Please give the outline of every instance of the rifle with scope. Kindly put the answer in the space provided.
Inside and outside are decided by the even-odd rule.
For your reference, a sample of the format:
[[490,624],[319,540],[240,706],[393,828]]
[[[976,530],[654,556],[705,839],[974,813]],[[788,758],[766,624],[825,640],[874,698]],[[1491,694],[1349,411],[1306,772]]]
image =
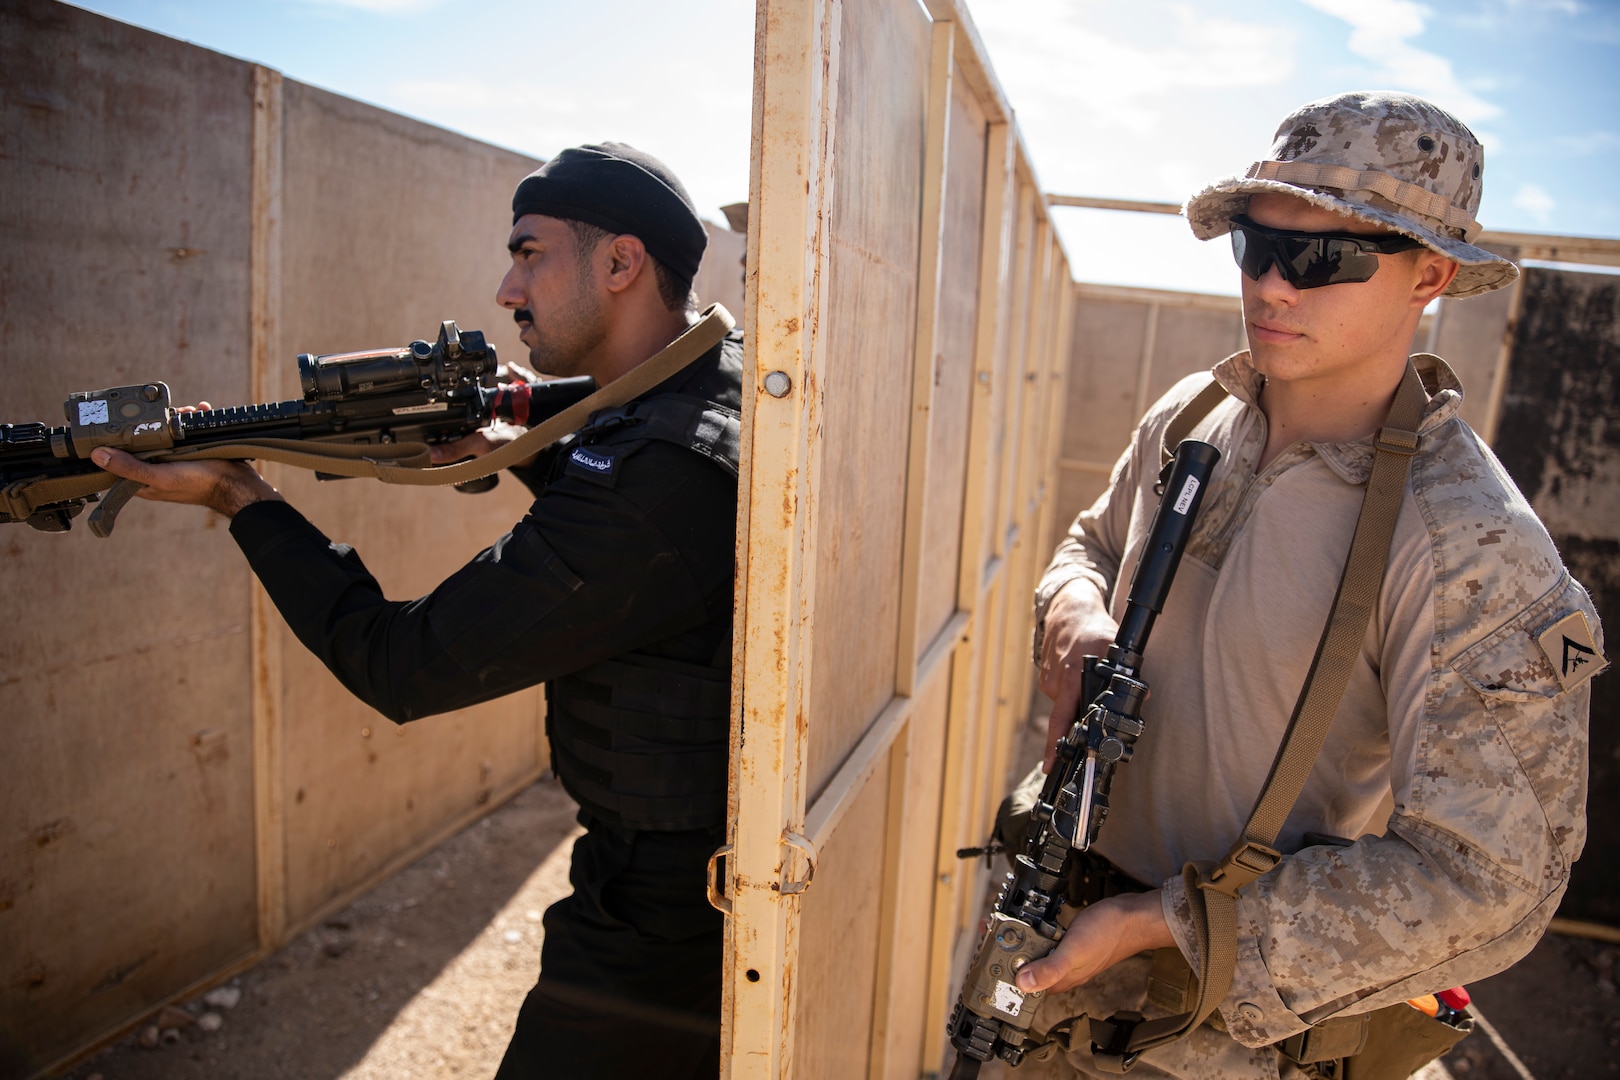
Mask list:
[[[953,1011],[947,1031],[958,1054],[949,1080],[974,1080],[982,1064],[997,1057],[1016,1067],[1032,1049],[1028,1034],[1043,991],[1024,992],[1015,983],[1017,970],[1055,950],[1065,931],[1058,919],[1064,900],[1063,884],[1073,853],[1089,850],[1109,812],[1109,791],[1118,766],[1128,761],[1145,726],[1141,711],[1150,691],[1140,677],[1144,649],[1158,613],[1162,610],[1219,452],[1209,444],[1185,439],[1161,474],[1161,499],[1130,585],[1125,614],[1105,657],[1086,656],[1082,712],[1057,744],[1055,761],[1033,810],[1033,831],[1003,885]],[[966,849],[959,855],[983,854],[987,849]]]
[[[434,344],[419,340],[408,346],[328,355],[299,354],[297,361],[303,399],[192,411],[172,409],[168,385],[159,381],[71,394],[65,401],[66,427],[34,423],[0,423],[0,523],[23,522],[44,532],[69,531],[73,518],[117,480],[94,465],[89,456],[97,446],[110,446],[152,461],[177,460],[196,449],[234,445],[271,447],[289,443],[353,444],[362,458],[371,446],[393,463],[426,464],[426,445],[456,440],[498,419],[525,426],[538,423],[588,396],[596,387],[591,377],[503,383],[495,350],[479,331],[460,332],[453,321],[444,321]],[[121,500],[114,493],[91,515],[91,530],[101,537],[110,533]],[[499,479],[491,476],[455,486],[466,492],[488,491]],[[336,478],[317,469],[318,478]]]

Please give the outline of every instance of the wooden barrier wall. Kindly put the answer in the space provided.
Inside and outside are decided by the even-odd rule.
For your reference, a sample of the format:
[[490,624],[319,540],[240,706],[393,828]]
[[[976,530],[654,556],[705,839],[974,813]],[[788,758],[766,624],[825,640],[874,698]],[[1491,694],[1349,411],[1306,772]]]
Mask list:
[[1031,591],[1054,474],[1056,426],[1071,305],[1067,266],[1007,107],[966,12],[940,0],[762,0],[757,11],[753,156],[747,262],[745,436],[730,853],[717,880],[728,919],[724,1075],[732,1077],[911,1077],[942,1066],[944,1026],[989,881],[983,862],[958,862],[955,849],[986,837],[1025,714]]
[[[293,638],[256,584],[220,518],[201,510],[133,503],[105,542],[80,525],[63,537],[11,524],[0,538],[0,824],[0,1077],[30,1077],[174,1000],[248,965],[530,782],[546,765],[539,689],[399,729],[352,698]],[[228,404],[299,397],[293,357],[431,339],[441,318],[484,331],[505,357],[524,356],[510,315],[496,305],[513,185],[538,162],[282,78],[280,74],[48,0],[25,0],[0,7],[0,319],[9,341],[0,373],[0,420],[58,422],[68,392],[163,378],[178,400]],[[357,481],[317,483],[304,471],[269,467],[272,482],[334,539],[354,544],[394,599],[423,594],[522,515],[529,497],[510,479],[486,497]],[[724,233],[714,287],[741,308],[740,236]]]

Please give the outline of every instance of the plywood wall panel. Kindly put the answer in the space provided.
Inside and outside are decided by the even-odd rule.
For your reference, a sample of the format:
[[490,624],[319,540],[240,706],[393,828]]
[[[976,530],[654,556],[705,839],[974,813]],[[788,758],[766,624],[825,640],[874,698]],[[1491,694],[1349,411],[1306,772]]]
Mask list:
[[1145,305],[1096,300],[1081,296],[1076,299],[1075,326],[1061,449],[1063,459],[1090,462],[1112,462],[1123,449],[1136,422],[1137,383],[1148,333],[1149,310]]
[[248,283],[248,178],[252,123],[252,73],[248,65],[63,5],[29,0],[0,9],[0,88],[0,160],[6,197],[0,203],[5,242],[0,269],[0,327],[27,350],[10,349],[5,371],[5,421],[38,420],[60,425],[66,392],[165,378],[177,395],[239,395],[246,391],[247,356],[244,329]]
[[[7,528],[0,577],[13,612],[53,612],[45,621],[4,620],[0,681],[18,712],[0,769],[0,819],[15,842],[0,847],[0,1013],[25,1019],[24,1064],[0,1059],[0,1075],[25,1075],[240,961],[506,795],[543,763],[538,689],[399,733],[341,690],[273,616],[256,623],[253,580],[220,519],[200,510],[132,504],[109,541]],[[299,396],[293,356],[431,338],[443,317],[486,332],[506,357],[523,355],[511,320],[492,298],[505,264],[511,188],[536,162],[283,79],[274,73],[63,5],[27,0],[0,11],[0,180],[11,198],[0,201],[0,325],[31,348],[13,352],[4,380],[5,421],[57,420],[67,392],[163,378],[179,401],[239,402]],[[279,466],[266,472],[318,524],[359,548],[393,597],[418,596],[511,525],[530,498],[509,480],[491,497],[314,479]]]
[[923,554],[918,624],[918,659],[957,608],[957,571],[964,527],[977,527],[962,521],[978,315],[981,240],[983,228],[987,120],[962,78],[953,79],[939,309],[934,374],[934,403],[930,418],[928,485],[923,523]]
[[744,299],[744,260],[746,245],[746,235],[705,221],[708,243],[693,285],[700,308],[716,302],[723,304],[740,324],[742,318]]
[[1193,307],[1164,305],[1160,308],[1151,369],[1146,384],[1146,404],[1151,405],[1181,379],[1193,373],[1207,371],[1223,358],[1245,346],[1242,336],[1242,317],[1238,311],[1222,312]]
[[882,996],[877,1013],[881,1023],[872,1040],[881,1078],[914,1079],[925,1042],[933,1033],[926,1021],[934,886],[933,868],[939,839],[940,807],[943,794],[947,713],[951,684],[949,664],[930,683],[921,689],[909,728],[909,738],[892,753],[905,755],[889,790],[889,815],[903,814],[897,848],[885,856],[896,861],[893,934],[889,944],[891,959],[877,993]]
[[1028,309],[1017,288],[1028,260],[1027,245],[1021,242],[1023,222],[1017,195],[1013,193],[1007,233],[1008,256],[999,299],[1001,331],[990,375],[993,415],[985,460],[986,478],[982,517],[984,541],[981,551],[987,573],[993,561],[1003,556],[1008,520],[1006,490],[1007,461],[1016,448],[1017,362],[1016,346],[1021,339],[1021,320]]
[[893,692],[898,629],[900,572],[917,280],[922,154],[931,39],[930,21],[911,0],[864,0],[843,5],[829,292],[826,311],[827,359],[822,381],[824,453],[820,500],[839,511],[821,516],[816,556],[828,570],[817,576],[817,621],[849,629],[848,633],[818,635],[812,663],[813,715],[809,733],[808,788],[812,800]]
[[867,784],[846,816],[847,825],[838,829],[820,853],[814,883],[803,895],[797,970],[798,1008],[796,1015],[794,1077],[865,1077],[870,1046],[876,977],[889,788],[880,779],[888,775],[888,756],[873,774],[881,781]]
[[1426,342],[1420,334],[1418,347],[1436,353],[1446,359],[1461,381],[1464,393],[1461,415],[1475,430],[1489,437],[1495,430],[1495,403],[1505,391],[1505,385],[1499,385],[1499,370],[1504,351],[1510,344],[1511,320],[1515,303],[1523,286],[1522,282],[1475,297],[1441,300],[1431,338]]

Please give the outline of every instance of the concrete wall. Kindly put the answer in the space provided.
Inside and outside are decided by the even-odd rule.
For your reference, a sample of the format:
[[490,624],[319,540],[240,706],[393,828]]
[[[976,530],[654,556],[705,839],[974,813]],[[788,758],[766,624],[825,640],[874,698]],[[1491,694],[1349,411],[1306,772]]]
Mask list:
[[[26,1076],[195,981],[254,954],[259,942],[254,803],[251,577],[219,522],[201,511],[160,512],[141,505],[127,512],[114,542],[98,544],[84,529],[62,538],[8,525],[0,539],[0,738],[0,1076]],[[21,348],[6,349],[0,382],[7,420],[60,422],[66,393],[163,377],[182,395],[241,401],[249,391],[250,214],[254,76],[249,66],[62,6],[35,2],[0,8],[0,325]]]
[[[260,956],[531,781],[546,763],[539,689],[399,729],[351,698],[291,636],[257,587],[221,520],[204,510],[134,503],[105,542],[81,526],[63,537],[9,525],[0,543],[0,1077],[29,1076]],[[298,396],[293,356],[431,339],[442,318],[485,331],[504,356],[523,356],[511,318],[492,299],[505,265],[511,187],[538,162],[288,80],[267,70],[47,0],[21,0],[0,7],[0,318],[10,344],[0,365],[2,419],[58,423],[68,392],[163,378],[179,400],[233,404]],[[332,538],[355,545],[394,599],[419,596],[507,528],[528,505],[522,486],[509,480],[485,497],[356,481],[321,483],[302,471],[268,467],[273,482]],[[706,272],[741,314],[740,236],[718,229],[731,269]]]
[[[1607,634],[1606,651],[1612,662],[1620,635],[1620,275],[1533,266],[1526,268],[1507,361],[1494,446],[1504,464],[1550,531],[1571,573],[1589,589]],[[1591,750],[1588,802],[1589,835],[1585,851],[1573,869],[1570,886],[1559,915],[1620,927],[1620,681],[1613,671],[1592,681]]]

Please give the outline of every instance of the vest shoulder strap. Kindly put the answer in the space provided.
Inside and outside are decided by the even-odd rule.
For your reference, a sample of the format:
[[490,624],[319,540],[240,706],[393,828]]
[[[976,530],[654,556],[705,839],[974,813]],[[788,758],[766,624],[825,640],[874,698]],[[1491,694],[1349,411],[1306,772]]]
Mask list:
[[700,397],[678,394],[660,394],[604,411],[593,416],[590,424],[579,433],[584,440],[605,436],[622,430],[629,438],[657,440],[684,447],[712,460],[734,477],[738,475],[740,456],[740,417],[733,411]]

